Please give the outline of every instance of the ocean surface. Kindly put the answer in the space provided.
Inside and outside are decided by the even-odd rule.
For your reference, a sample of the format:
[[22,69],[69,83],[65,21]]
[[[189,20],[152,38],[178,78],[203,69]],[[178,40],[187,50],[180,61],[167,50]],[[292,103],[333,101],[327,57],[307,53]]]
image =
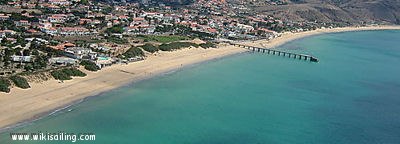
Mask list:
[[400,31],[387,30],[379,31],[350,32],[319,35],[301,39],[286,44],[278,48],[286,51],[310,54],[319,58],[320,62],[316,63],[260,53],[245,53],[199,64],[104,93],[52,115],[27,125],[1,134],[0,143],[30,143],[71,143],[71,141],[11,141],[10,133],[18,132],[27,133],[36,132],[95,133],[96,141],[79,141],[75,143],[120,144],[282,144],[400,144]]

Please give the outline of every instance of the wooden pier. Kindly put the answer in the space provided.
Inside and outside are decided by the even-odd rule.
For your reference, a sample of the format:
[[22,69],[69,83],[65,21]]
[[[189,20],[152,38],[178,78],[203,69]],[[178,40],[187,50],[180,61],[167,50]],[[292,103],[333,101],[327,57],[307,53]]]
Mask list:
[[252,46],[249,46],[237,44],[230,43],[233,45],[239,47],[245,48],[251,50],[255,52],[260,52],[275,55],[282,56],[286,57],[287,55],[290,59],[291,58],[302,60],[306,60],[312,62],[316,62],[320,61],[315,57],[310,55],[303,54],[299,54],[288,52],[281,51],[279,50],[263,48],[256,47]]

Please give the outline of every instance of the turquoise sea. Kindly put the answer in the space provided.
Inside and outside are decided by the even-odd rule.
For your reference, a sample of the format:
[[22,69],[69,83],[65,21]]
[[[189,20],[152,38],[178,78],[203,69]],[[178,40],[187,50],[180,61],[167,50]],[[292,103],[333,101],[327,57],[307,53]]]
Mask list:
[[294,41],[277,48],[287,51],[311,54],[319,58],[320,62],[315,63],[259,53],[245,53],[199,64],[147,80],[131,84],[89,99],[68,109],[73,111],[65,110],[32,123],[26,126],[2,133],[0,137],[0,144],[17,143],[72,143],[68,141],[11,141],[9,132],[45,132],[92,133],[96,134],[96,141],[79,141],[75,143],[118,144],[306,144],[400,144],[400,31],[376,31],[352,32],[318,35]]

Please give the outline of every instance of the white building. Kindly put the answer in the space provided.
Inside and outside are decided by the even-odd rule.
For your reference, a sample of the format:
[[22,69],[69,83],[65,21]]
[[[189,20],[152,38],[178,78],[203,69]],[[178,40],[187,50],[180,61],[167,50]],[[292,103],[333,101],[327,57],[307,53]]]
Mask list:
[[33,61],[33,57],[31,56],[20,56],[14,55],[12,56],[11,57],[12,61],[15,62],[32,62]]
[[89,58],[91,58],[90,54],[92,53],[91,49],[80,47],[69,47],[71,48],[67,48],[63,51],[65,51],[65,56],[76,59],[82,59],[86,57]]
[[64,65],[73,65],[78,63],[79,62],[75,59],[66,57],[53,57],[55,58],[50,58],[49,61],[49,63],[53,64]]
[[48,0],[48,3],[55,5],[66,6],[71,4],[71,2],[67,0]]

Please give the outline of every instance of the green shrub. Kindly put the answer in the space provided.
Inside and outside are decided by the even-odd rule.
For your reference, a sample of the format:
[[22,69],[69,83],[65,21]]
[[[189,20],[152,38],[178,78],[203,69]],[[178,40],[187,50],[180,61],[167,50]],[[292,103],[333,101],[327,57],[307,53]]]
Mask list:
[[151,44],[147,44],[140,46],[141,47],[146,51],[152,53],[157,52],[159,50],[158,47],[155,46]]
[[72,78],[68,75],[65,73],[64,73],[60,70],[54,70],[56,71],[52,71],[51,74],[55,79],[60,80],[71,80]]
[[11,82],[12,80],[15,85],[16,86],[20,88],[25,89],[30,88],[30,86],[26,79],[26,78],[20,76],[14,75],[16,76],[11,76],[11,78],[10,76]]
[[144,56],[144,52],[139,48],[135,47],[132,47],[122,55],[126,56],[124,57],[127,58],[131,58],[139,56]]
[[159,47],[160,50],[165,51],[172,51],[177,49],[186,48],[191,46],[196,47],[200,46],[194,43],[188,42],[172,42],[174,43],[165,44],[161,44]]
[[10,88],[9,88],[11,84],[9,80],[5,78],[1,77],[0,78],[0,92],[4,92],[9,93],[10,92]]
[[78,69],[74,68],[65,68],[67,69],[62,69],[61,71],[66,74],[70,76],[72,76],[83,77],[87,75]]
[[84,60],[82,61],[81,61],[80,65],[84,66],[85,69],[91,71],[97,71],[101,69],[93,62],[88,60]]
[[83,67],[87,70],[92,71],[97,71],[101,69],[96,65],[86,65]]
[[215,44],[211,42],[205,42],[207,43],[203,43],[199,45],[201,47],[206,49],[207,48],[216,47],[216,44]]
[[78,69],[74,68],[64,68],[66,69],[56,70],[51,72],[51,74],[55,79],[60,80],[71,80],[72,78],[72,76],[83,77],[87,75]]

